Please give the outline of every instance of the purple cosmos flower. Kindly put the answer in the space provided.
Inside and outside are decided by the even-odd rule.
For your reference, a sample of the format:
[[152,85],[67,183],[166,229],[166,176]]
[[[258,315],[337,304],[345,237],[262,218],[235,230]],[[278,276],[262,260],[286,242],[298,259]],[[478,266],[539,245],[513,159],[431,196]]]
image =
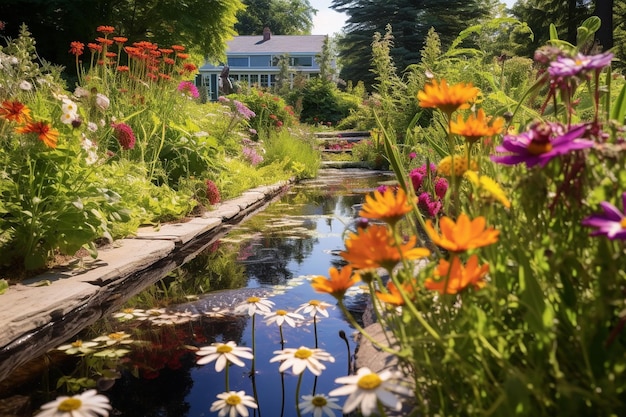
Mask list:
[[606,201],[601,202],[602,213],[593,214],[582,221],[582,225],[596,228],[598,229],[590,233],[592,236],[605,235],[612,240],[617,239],[626,240],[626,191],[622,195],[622,205],[623,211],[618,210],[614,205]]
[[417,156],[416,152],[410,152],[409,155],[409,159],[412,160],[416,158]]
[[257,116],[256,115],[253,111],[249,109],[246,105],[239,101],[235,100],[233,100],[233,102],[235,106],[237,111],[244,119],[249,120],[253,117]]
[[542,167],[555,157],[577,150],[593,147],[594,141],[580,138],[587,132],[587,124],[573,125],[568,131],[562,124],[545,122],[547,123],[536,123],[527,131],[517,136],[511,135],[506,135],[501,146],[496,147],[496,151],[505,154],[501,155],[493,155],[489,158],[494,162],[509,165],[514,165],[524,162],[528,168],[538,165]]
[[548,71],[551,77],[554,78],[559,79],[564,77],[581,76],[592,70],[599,70],[611,64],[613,54],[609,52],[602,53],[604,54],[590,55],[584,55],[579,53],[573,57],[560,57],[555,61],[551,62]]

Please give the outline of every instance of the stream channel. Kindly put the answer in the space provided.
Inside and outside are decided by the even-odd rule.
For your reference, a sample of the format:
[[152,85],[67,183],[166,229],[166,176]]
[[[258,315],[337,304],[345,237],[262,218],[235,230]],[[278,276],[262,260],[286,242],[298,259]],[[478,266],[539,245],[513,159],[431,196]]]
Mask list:
[[[345,319],[331,295],[315,293],[310,286],[311,277],[321,275],[328,277],[328,268],[342,266],[341,252],[345,230],[354,230],[358,209],[366,194],[383,183],[395,180],[390,173],[353,169],[329,169],[320,171],[320,177],[294,185],[283,196],[235,227],[196,256],[126,303],[120,313],[99,321],[56,349],[22,367],[15,377],[0,388],[0,398],[9,397],[24,400],[29,411],[1,415],[28,416],[41,405],[61,395],[71,395],[94,387],[110,399],[113,417],[189,417],[218,416],[209,410],[217,395],[227,390],[225,371],[217,372],[214,362],[198,366],[195,350],[212,343],[233,341],[239,346],[251,347],[255,346],[254,375],[251,360],[244,360],[244,367],[229,366],[228,390],[241,391],[257,399],[258,409],[249,409],[250,416],[296,417],[296,388],[299,378],[290,371],[279,373],[279,362],[269,362],[281,348],[320,347],[335,357],[318,378],[305,369],[299,391],[300,396],[328,392],[337,386],[333,380],[348,374],[355,347],[354,330]],[[254,321],[246,315],[234,314],[234,308],[251,296],[266,297],[274,303],[272,311],[280,309],[293,312],[304,303],[317,299],[330,304],[329,317],[317,316],[315,321],[307,314],[292,327],[287,324],[266,323],[263,316],[256,315]],[[347,303],[357,316],[361,313],[368,297],[358,286],[347,293]],[[83,341],[82,352],[70,344],[78,340]],[[98,346],[88,347],[92,340]]]

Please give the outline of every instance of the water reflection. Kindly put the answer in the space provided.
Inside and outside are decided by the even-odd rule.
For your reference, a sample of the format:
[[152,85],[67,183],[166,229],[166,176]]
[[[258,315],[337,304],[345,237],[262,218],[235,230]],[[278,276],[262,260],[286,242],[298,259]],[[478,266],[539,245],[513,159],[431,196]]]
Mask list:
[[[115,354],[117,346],[108,347],[113,352],[97,358],[92,355],[76,357],[54,351],[40,361],[52,364],[19,392],[31,395],[34,410],[44,402],[66,393],[68,388],[82,390],[95,386],[105,390],[114,408],[114,416],[195,417],[216,415],[208,411],[217,394],[225,391],[224,376],[216,372],[212,364],[196,366],[195,348],[217,342],[235,341],[239,346],[252,346],[252,330],[249,318],[233,314],[233,308],[250,296],[271,297],[276,309],[292,310],[314,298],[336,305],[329,295],[314,293],[308,282],[313,275],[326,275],[330,266],[339,266],[343,263],[337,254],[343,247],[343,233],[355,219],[355,207],[362,203],[364,194],[393,177],[359,170],[328,171],[316,180],[295,186],[280,200],[247,221],[155,285],[130,300],[127,307],[152,311],[144,317],[121,322],[111,317],[86,330],[79,335],[84,342],[100,335],[123,331],[135,340],[127,354]],[[314,346],[313,321],[309,316],[295,328],[266,323],[258,317],[255,324],[256,348],[256,373],[251,376],[251,365],[230,368],[229,389],[235,391],[244,390],[249,396],[255,391],[260,408],[250,414],[268,417],[295,417],[295,388],[297,377],[290,373],[280,374],[276,363],[269,363],[275,351],[284,347]],[[317,378],[310,374],[303,377],[300,395],[316,392],[326,393],[332,388],[335,378],[346,375],[350,355],[339,332],[354,333],[338,309],[332,309],[329,318],[322,318],[317,324],[319,347],[331,353],[336,361]],[[356,288],[350,305],[357,311],[365,298]]]

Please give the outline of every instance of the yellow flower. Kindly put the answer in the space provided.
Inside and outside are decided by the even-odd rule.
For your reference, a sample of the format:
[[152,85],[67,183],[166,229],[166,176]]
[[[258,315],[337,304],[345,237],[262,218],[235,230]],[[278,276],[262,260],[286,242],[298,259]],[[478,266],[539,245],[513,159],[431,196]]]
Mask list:
[[471,84],[460,83],[449,87],[444,78],[439,85],[435,79],[431,84],[424,85],[424,91],[419,91],[417,95],[420,107],[429,108],[437,108],[449,115],[457,109],[469,107],[468,103],[476,98],[480,90]]
[[390,270],[399,262],[403,259],[411,260],[429,256],[430,252],[427,248],[415,247],[417,240],[417,236],[412,236],[407,242],[402,244],[398,247],[394,244],[394,240],[387,227],[383,225],[372,225],[365,229],[360,229],[355,233],[350,233],[347,240],[345,242],[346,250],[341,252],[341,256],[354,267],[361,269],[377,268],[381,267]]
[[[471,170],[476,171],[478,170],[478,166],[475,160],[473,158],[470,163],[470,167],[468,169],[468,159],[466,155],[454,155],[454,175],[458,177],[462,176],[466,171]],[[452,174],[452,156],[445,156],[439,163],[437,167],[437,173],[444,176],[450,177]]]
[[395,191],[391,188],[387,188],[383,194],[379,191],[375,191],[373,195],[366,195],[366,200],[361,211],[359,212],[359,216],[366,218],[384,221],[392,225],[402,218],[407,213],[411,211],[412,207],[408,200],[406,193],[400,188]]
[[322,293],[328,293],[337,299],[341,299],[347,290],[356,283],[360,281],[360,278],[358,274],[353,274],[353,268],[350,266],[345,266],[340,272],[336,267],[331,267],[329,270],[330,280],[323,276],[314,277],[311,285],[315,291]]
[[468,259],[467,264],[463,266],[458,256],[454,256],[451,263],[442,258],[434,272],[434,277],[426,279],[425,286],[427,289],[436,291],[442,294],[456,294],[471,285],[478,289],[486,286],[484,279],[489,270],[489,265],[485,264],[481,266],[478,263],[478,257],[474,254]]
[[485,113],[483,109],[479,109],[476,115],[471,114],[465,122],[460,114],[455,122],[453,119],[450,127],[451,133],[462,135],[468,142],[472,143],[477,141],[483,137],[489,137],[501,132],[504,125],[504,119],[500,117],[497,118],[490,124],[486,117]]
[[478,176],[478,174],[472,171],[467,171],[464,175],[474,186],[482,197],[491,200],[499,201],[504,207],[509,208],[511,204],[505,193],[497,182],[488,176]]
[[441,235],[436,232],[432,226],[432,222],[429,218],[425,224],[425,229],[428,235],[435,245],[453,252],[461,252],[489,245],[497,242],[499,233],[500,232],[491,227],[485,230],[486,222],[484,217],[480,216],[471,221],[465,213],[461,213],[458,218],[456,223],[450,218],[446,216],[442,217],[439,224],[441,232]]

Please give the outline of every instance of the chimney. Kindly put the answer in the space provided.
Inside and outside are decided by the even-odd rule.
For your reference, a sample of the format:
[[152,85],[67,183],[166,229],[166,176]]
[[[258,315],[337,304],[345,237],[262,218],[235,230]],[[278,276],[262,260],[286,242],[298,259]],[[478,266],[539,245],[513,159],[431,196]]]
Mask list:
[[267,26],[265,26],[263,30],[263,41],[269,41],[271,37],[271,31],[269,27]]

